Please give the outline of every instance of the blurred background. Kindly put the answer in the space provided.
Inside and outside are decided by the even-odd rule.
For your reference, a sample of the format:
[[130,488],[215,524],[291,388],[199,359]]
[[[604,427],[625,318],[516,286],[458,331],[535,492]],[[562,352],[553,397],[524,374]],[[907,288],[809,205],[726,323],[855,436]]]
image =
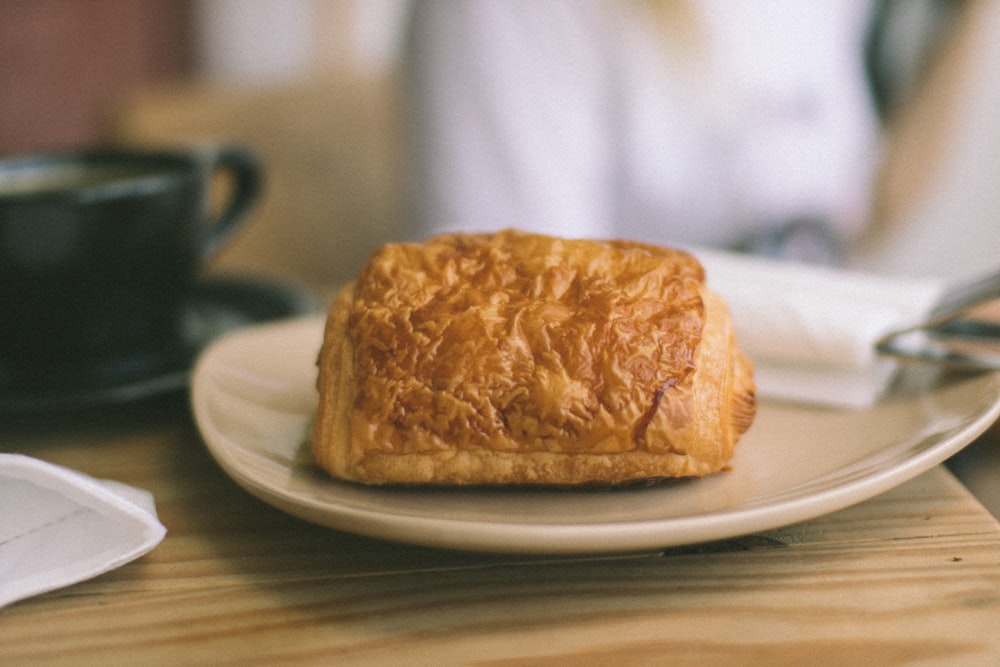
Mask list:
[[[245,141],[260,151],[270,172],[264,202],[236,243],[218,259],[218,268],[261,272],[325,287],[349,278],[374,246],[398,235],[402,217],[402,143],[397,69],[407,12],[405,0],[0,0],[0,153],[7,154],[103,142],[157,144],[209,139]],[[921,73],[906,104],[893,115],[888,132],[890,146],[880,179],[873,234],[855,261],[859,266],[883,272],[960,278],[994,268],[999,257],[1000,171],[1000,124],[995,122],[1000,97],[1000,3],[988,0],[947,3],[956,10],[947,38],[934,48],[934,65]],[[928,27],[913,20],[907,29],[916,34]]]
[[7,153],[103,140],[115,115],[132,95],[164,85],[196,85],[246,89],[285,86],[320,78],[362,74],[378,76],[394,64],[406,8],[406,0],[169,0],[1,0],[0,5],[0,120],[0,151]]
[[403,0],[0,0],[0,154],[14,154],[104,143],[155,145],[218,140],[247,142],[262,155],[268,174],[265,197],[237,241],[217,259],[213,269],[267,274],[324,288],[350,277],[374,245],[391,237],[399,215],[397,138],[394,70],[406,8]]
[[[243,140],[261,151],[270,173],[265,201],[237,242],[218,261],[219,267],[269,273],[324,287],[350,277],[371,247],[397,235],[402,215],[401,135],[397,68],[407,11],[405,0],[0,0],[0,153],[8,154],[103,142],[158,144],[207,139]],[[906,104],[891,121],[889,158],[882,171],[873,235],[855,261],[859,266],[885,272],[959,278],[993,268],[1000,251],[996,222],[1000,206],[1000,125],[993,120],[1000,101],[1000,6],[991,0],[958,1],[954,25]],[[927,30],[916,21],[910,31]]]

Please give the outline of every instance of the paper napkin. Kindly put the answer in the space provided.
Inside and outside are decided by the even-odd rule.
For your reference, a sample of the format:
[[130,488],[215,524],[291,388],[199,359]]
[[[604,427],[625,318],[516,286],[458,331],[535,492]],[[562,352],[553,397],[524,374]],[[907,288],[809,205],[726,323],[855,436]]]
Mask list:
[[88,579],[118,567],[149,552],[163,539],[166,529],[158,520],[152,496],[148,492],[115,482],[96,479],[71,470],[19,454],[0,454],[0,607],[30,596],[56,589]]
[[762,397],[829,406],[864,408],[878,400],[894,375],[896,362],[878,355],[874,346],[881,336],[898,327],[914,324],[926,316],[944,290],[940,281],[891,277],[701,249],[692,251],[704,265],[708,285],[727,301],[732,311],[739,346],[754,361],[758,395]]

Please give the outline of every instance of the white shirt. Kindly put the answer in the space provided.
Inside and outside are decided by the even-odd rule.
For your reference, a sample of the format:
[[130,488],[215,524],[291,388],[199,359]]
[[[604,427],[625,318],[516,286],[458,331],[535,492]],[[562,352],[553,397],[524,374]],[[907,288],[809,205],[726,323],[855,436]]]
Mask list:
[[575,237],[621,237],[677,245],[731,246],[799,219],[820,220],[844,240],[857,235],[866,220],[879,147],[878,125],[862,67],[862,47],[871,0],[693,0],[706,53],[678,60],[642,4],[596,0],[421,0],[415,3],[406,58],[413,222],[420,236],[452,230],[493,230],[508,227]]

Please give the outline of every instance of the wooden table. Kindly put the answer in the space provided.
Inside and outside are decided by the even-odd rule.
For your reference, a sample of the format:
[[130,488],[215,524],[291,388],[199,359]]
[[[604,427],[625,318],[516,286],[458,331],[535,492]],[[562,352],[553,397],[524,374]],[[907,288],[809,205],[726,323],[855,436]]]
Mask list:
[[104,576],[0,609],[0,665],[365,664],[446,665],[746,664],[763,665],[995,665],[1000,658],[1000,526],[947,470],[940,466],[897,489],[855,507],[805,524],[721,543],[644,554],[587,558],[528,558],[438,551],[369,540],[306,524],[253,499],[226,477],[206,453],[181,395],[124,408],[66,413],[56,417],[5,419],[0,425],[0,450],[22,452],[99,477],[115,479],[153,491],[168,536],[152,553]]

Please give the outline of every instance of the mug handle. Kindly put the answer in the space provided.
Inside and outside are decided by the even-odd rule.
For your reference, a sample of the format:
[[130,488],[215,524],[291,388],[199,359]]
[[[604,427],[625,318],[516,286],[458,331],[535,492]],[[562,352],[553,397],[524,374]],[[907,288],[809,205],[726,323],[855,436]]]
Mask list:
[[201,242],[201,256],[204,261],[219,252],[245,220],[246,214],[257,199],[261,190],[263,177],[261,164],[255,153],[245,147],[233,145],[202,146],[198,151],[198,157],[204,168],[206,180],[218,172],[228,172],[232,177],[233,182],[232,191],[218,213],[208,219],[203,226]]

